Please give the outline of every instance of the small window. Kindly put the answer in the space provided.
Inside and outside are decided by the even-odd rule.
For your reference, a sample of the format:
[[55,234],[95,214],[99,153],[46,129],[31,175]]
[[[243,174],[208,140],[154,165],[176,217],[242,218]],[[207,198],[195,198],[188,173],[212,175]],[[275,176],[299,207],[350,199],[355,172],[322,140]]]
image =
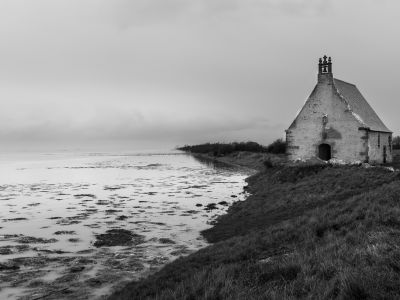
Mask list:
[[378,133],[378,148],[380,148],[380,133]]

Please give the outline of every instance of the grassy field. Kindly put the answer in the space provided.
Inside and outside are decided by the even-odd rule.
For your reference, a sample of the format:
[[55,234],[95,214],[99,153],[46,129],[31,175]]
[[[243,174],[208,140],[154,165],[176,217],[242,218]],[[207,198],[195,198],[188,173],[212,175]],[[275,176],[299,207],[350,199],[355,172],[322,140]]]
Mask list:
[[187,257],[180,258],[144,280],[128,284],[125,288],[111,296],[110,299],[292,299],[301,298],[324,299],[400,299],[400,173],[379,167],[366,168],[358,166],[299,165],[270,168],[249,178],[249,191],[253,194],[245,202],[236,202],[214,227],[204,232],[204,236],[213,244]]

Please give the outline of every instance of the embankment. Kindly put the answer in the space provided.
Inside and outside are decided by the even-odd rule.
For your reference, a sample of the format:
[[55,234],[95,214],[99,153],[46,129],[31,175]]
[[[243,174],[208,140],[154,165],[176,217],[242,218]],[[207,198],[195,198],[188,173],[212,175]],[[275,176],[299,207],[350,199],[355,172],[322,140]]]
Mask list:
[[264,170],[264,162],[269,161],[273,164],[278,165],[276,164],[281,164],[286,161],[285,155],[279,155],[267,153],[262,153],[242,151],[238,151],[222,156],[214,156],[209,154],[205,154],[193,153],[192,156],[220,162],[230,165],[238,166],[259,171]]
[[235,203],[213,228],[206,230],[203,234],[213,244],[191,255],[177,259],[156,273],[138,282],[131,282],[124,288],[110,297],[110,299],[283,299],[296,298],[335,299],[400,298],[400,173],[377,167],[314,165],[303,164],[296,166],[283,166],[266,169],[248,179],[249,191],[253,194],[245,201]]

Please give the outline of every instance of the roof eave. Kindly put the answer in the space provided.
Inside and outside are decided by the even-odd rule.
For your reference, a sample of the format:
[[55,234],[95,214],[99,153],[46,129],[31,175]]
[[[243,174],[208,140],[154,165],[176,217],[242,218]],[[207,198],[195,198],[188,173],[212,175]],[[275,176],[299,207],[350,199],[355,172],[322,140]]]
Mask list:
[[374,132],[378,132],[389,133],[393,133],[392,131],[388,130],[376,130],[372,129],[369,127],[362,126],[357,129],[362,130],[364,130]]

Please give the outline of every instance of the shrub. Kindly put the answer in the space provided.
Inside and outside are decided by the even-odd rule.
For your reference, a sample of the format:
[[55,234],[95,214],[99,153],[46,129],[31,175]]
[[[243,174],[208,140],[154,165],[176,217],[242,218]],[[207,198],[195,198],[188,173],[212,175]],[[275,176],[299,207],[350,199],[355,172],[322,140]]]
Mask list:
[[278,139],[274,141],[274,142],[267,146],[267,150],[269,153],[278,154],[284,154],[286,151],[286,141],[285,143],[282,139]]
[[222,143],[207,143],[196,145],[187,145],[176,148],[179,150],[195,153],[210,154],[217,156],[221,156],[226,155],[232,153],[236,151],[243,151],[259,153],[265,153],[282,154],[286,152],[286,144],[282,139],[278,139],[266,147],[262,145],[252,141],[244,142]]
[[400,149],[400,136],[395,136],[392,141],[392,145],[393,149]]
[[236,151],[241,151],[256,152],[258,153],[263,152],[267,152],[267,148],[255,142],[248,141],[250,142],[244,142],[236,143],[238,142],[230,143],[208,143],[196,145],[186,145],[182,147],[178,147],[177,149],[180,150],[195,153],[204,153],[202,154],[210,153],[215,156],[221,156],[229,154]]

